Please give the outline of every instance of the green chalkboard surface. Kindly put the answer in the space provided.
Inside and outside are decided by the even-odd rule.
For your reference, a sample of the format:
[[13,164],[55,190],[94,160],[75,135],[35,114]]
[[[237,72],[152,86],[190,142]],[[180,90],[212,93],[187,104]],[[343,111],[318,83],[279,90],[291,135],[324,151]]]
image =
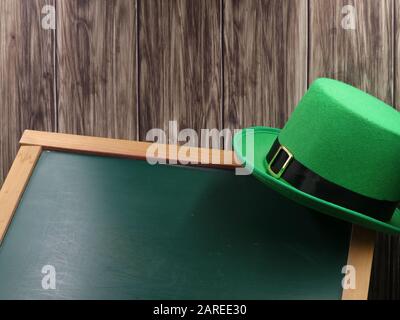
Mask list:
[[[0,299],[274,299],[301,299],[305,298],[336,299],[341,297],[342,266],[346,264],[351,229],[350,225],[304,208],[281,197],[250,176],[235,176],[234,171],[165,165],[151,166],[145,161],[44,151],[38,162],[0,249]],[[56,273],[56,289],[43,289],[42,284],[42,268],[47,265],[53,266]]]

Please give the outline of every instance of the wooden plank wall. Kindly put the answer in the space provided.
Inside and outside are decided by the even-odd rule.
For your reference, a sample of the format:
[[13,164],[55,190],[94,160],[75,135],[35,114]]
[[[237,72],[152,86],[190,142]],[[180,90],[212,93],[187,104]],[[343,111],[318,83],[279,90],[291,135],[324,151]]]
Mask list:
[[225,0],[224,5],[224,22],[223,27],[224,55],[224,126],[233,129],[256,125],[268,125],[281,128],[307,88],[307,0],[282,0],[278,1],[250,0],[241,1],[233,0]]
[[131,139],[137,138],[137,105],[136,34],[136,2],[129,0],[105,1],[68,0],[56,2],[57,22],[57,71],[56,75],[57,89],[58,131],[65,133],[70,133]]
[[[167,128],[169,121],[176,120],[180,129],[188,127],[198,131],[202,128],[239,128],[252,125],[264,125],[282,127],[310,83],[317,77],[326,76],[346,81],[377,96],[400,109],[399,61],[400,33],[400,5],[394,0],[124,0],[0,0],[0,185],[15,157],[21,132],[26,128],[130,139],[144,139],[150,128]],[[370,298],[400,298],[400,242],[398,237],[388,237],[380,235],[375,255]],[[45,30],[40,27],[41,9],[46,4],[54,5],[56,10],[56,30]],[[356,8],[355,30],[342,29],[343,7],[350,4]]]
[[41,8],[47,4],[54,4],[54,0],[21,1],[9,0],[1,0],[0,5],[0,185],[3,181],[16,155],[19,138],[25,128],[34,128],[38,130],[55,130],[55,109],[54,100],[55,96],[54,77],[54,66],[53,53],[55,46],[54,31],[43,32],[40,23]]
[[220,128],[222,115],[220,111],[222,94],[220,73],[222,60],[221,53],[221,13],[219,0],[196,1],[178,0],[174,1],[166,0],[139,1],[139,66],[140,70],[139,75],[140,88],[139,97],[139,137],[144,139],[149,129],[156,128],[167,129],[169,120],[176,120],[178,124],[178,129],[191,128],[199,132],[201,128]]

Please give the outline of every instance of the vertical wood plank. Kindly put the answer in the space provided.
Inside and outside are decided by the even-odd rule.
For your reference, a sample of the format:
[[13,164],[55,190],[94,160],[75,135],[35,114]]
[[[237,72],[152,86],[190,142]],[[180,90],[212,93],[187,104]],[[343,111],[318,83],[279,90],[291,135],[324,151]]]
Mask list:
[[400,236],[391,236],[383,234],[378,234],[378,239],[375,251],[369,297],[371,299],[400,299]]
[[97,0],[57,0],[57,45],[58,71],[57,76],[58,92],[59,132],[131,139],[136,138],[137,128],[136,77],[136,27],[135,10],[136,2],[131,0],[109,0],[105,1]]
[[224,7],[224,116],[225,126],[233,129],[256,125],[265,125],[277,127],[282,127],[304,93],[307,87],[307,1],[299,0],[248,0],[244,1],[232,0],[225,0]]
[[220,78],[221,59],[220,48],[220,15],[219,0],[200,1],[196,0],[146,0],[139,2],[140,72],[140,138],[145,139],[146,133],[153,128],[167,129],[169,121],[174,120],[178,122],[178,129],[190,128],[194,129],[199,133],[201,128],[220,128],[221,83]]
[[393,0],[394,22],[394,31],[393,29],[394,35],[394,103],[395,108],[400,111],[400,2]]
[[[395,2],[391,0],[383,0],[379,1],[371,0],[310,0],[310,35],[309,78],[310,84],[316,77],[330,77],[347,82],[381,99],[390,104],[394,104],[394,51],[394,15],[393,10]],[[391,237],[379,234],[375,250],[369,298],[375,299],[399,296],[399,259],[394,259],[399,253],[398,237]],[[355,9],[355,30],[342,28],[342,20],[347,13],[342,13],[342,8],[346,5],[352,5]],[[397,278],[397,285],[393,282]]]
[[19,146],[18,142],[24,129],[54,130],[54,76],[53,72],[54,66],[53,55],[54,51],[54,30],[42,30],[41,23],[42,16],[41,11],[43,6],[47,4],[53,5],[53,0],[1,0],[0,5],[0,185],[1,185],[16,155]]
[[[393,103],[393,0],[376,1],[372,0],[328,0],[324,1],[310,0],[310,37],[309,76],[310,84],[316,77],[331,77],[351,84],[391,104]],[[342,19],[347,15],[342,13],[342,8],[346,5],[352,5],[355,9],[355,30],[342,28]]]

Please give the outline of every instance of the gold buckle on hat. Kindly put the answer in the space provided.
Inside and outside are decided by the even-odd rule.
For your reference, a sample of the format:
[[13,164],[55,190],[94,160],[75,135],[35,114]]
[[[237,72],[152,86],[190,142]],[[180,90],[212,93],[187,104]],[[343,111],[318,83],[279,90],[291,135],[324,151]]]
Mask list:
[[[284,146],[280,146],[279,148],[272,159],[268,165],[268,170],[271,175],[276,178],[279,179],[282,175],[288,166],[290,162],[293,158],[293,154],[285,147]],[[277,174],[272,169],[271,167],[279,154],[282,151],[284,151],[288,157],[288,158],[285,162]]]

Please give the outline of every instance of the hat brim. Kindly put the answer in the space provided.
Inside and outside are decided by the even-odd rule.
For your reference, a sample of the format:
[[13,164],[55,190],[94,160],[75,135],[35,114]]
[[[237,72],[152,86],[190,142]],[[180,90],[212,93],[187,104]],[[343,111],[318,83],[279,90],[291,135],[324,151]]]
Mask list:
[[[362,213],[356,212],[316,197],[301,191],[281,179],[278,179],[270,175],[267,170],[266,155],[271,148],[281,129],[265,127],[253,127],[251,128],[243,129],[234,136],[233,145],[235,152],[238,157],[248,168],[252,169],[252,174],[269,187],[280,193],[291,200],[325,214],[371,229],[390,234],[396,234],[400,233],[400,209],[397,208],[391,220],[387,222],[380,221],[370,217]],[[250,142],[252,136],[254,143],[254,156],[246,156],[246,143]]]

